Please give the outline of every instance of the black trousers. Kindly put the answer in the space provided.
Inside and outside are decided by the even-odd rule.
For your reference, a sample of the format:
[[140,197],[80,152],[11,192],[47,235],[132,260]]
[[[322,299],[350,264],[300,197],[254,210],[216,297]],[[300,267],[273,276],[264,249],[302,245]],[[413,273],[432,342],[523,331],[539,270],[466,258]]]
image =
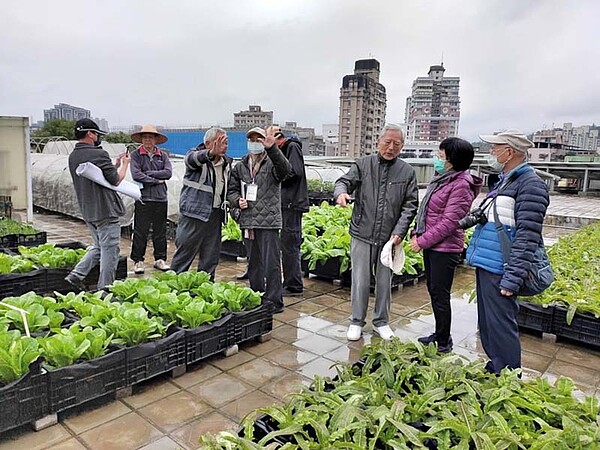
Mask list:
[[215,272],[220,258],[221,242],[221,229],[224,213],[222,209],[218,208],[214,208],[207,222],[181,215],[179,219],[176,236],[176,245],[177,249],[171,263],[171,269],[178,273],[188,271],[196,256],[199,254],[198,271],[204,271],[210,274],[212,282],[214,280]]
[[450,301],[452,284],[456,267],[460,261],[461,253],[448,253],[425,249],[424,248],[423,253],[427,287],[430,297],[435,320],[435,334],[439,345],[446,345],[450,337],[451,329],[451,305]]
[[152,230],[153,254],[155,261],[161,259],[166,261],[167,257],[166,225],[167,217],[167,202],[160,202],[146,201],[145,203],[135,202],[134,211],[134,226],[132,248],[130,257],[134,262],[144,261],[144,257],[146,252],[148,236],[151,228]]
[[280,243],[279,230],[273,229],[254,229],[254,239],[251,244],[247,249],[248,255],[248,273],[250,288],[256,291],[264,293],[264,301],[271,302],[276,309],[283,306],[280,255]]
[[498,373],[505,367],[513,369],[521,367],[521,348],[517,318],[519,309],[516,295],[510,296],[503,296],[500,292],[500,282],[503,276],[492,273],[480,268],[476,268],[476,281],[478,320],[480,338],[483,348],[490,360],[487,366],[489,370]]
[[282,208],[282,216],[283,226],[281,232],[281,245],[283,272],[283,287],[294,292],[299,292],[303,290],[303,280],[301,268],[301,255],[300,248],[302,241],[302,212],[286,208]]

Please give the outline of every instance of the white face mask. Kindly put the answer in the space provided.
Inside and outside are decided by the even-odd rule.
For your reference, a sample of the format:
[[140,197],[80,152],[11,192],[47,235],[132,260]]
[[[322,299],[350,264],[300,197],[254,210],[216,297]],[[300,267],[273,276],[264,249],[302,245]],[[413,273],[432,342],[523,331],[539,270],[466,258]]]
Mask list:
[[256,142],[248,141],[247,144],[247,148],[249,153],[252,154],[259,154],[263,152],[264,151],[264,147],[260,142]]
[[[486,157],[487,163],[494,171],[500,172],[503,170],[505,165],[508,161],[504,163],[500,163],[498,160],[496,155],[490,155]],[[500,155],[504,154],[508,149],[507,147],[504,152],[500,153]]]

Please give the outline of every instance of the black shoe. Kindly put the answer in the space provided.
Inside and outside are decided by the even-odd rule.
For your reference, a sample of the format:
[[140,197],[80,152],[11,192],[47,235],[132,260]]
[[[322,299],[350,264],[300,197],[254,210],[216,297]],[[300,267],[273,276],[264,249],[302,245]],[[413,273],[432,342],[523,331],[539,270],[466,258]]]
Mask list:
[[248,278],[248,271],[245,271],[244,273],[237,276],[236,277],[237,280],[247,280]]
[[63,279],[70,285],[75,288],[79,291],[85,291],[86,289],[85,285],[84,285],[83,281],[75,278],[70,275],[69,275]]
[[428,345],[437,341],[437,336],[434,332],[433,334],[424,337],[420,337],[416,340],[419,340],[417,341],[424,345]]
[[293,296],[300,296],[303,294],[303,290],[291,290],[287,288],[283,288],[282,291],[282,296],[286,297]]
[[276,306],[277,305],[272,305],[273,314],[278,314],[283,312],[284,310],[284,305]]
[[453,347],[453,342],[451,336],[448,341],[445,345],[438,343],[438,352],[441,353],[448,353],[452,351]]

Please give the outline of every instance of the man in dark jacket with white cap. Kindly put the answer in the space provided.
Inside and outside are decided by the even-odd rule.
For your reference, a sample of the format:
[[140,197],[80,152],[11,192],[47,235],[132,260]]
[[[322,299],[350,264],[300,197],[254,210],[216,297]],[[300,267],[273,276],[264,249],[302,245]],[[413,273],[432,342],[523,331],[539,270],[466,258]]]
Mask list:
[[248,249],[248,274],[250,286],[253,290],[264,293],[264,301],[271,304],[275,313],[281,313],[284,309],[282,294],[280,241],[279,232],[282,226],[281,209],[281,181],[287,178],[291,170],[290,164],[275,143],[274,133],[272,129],[264,130],[256,126],[247,132],[247,142],[248,154],[232,168],[227,198],[231,207],[237,207],[241,210],[239,224],[244,233],[244,238],[252,242]]
[[102,289],[114,282],[119,258],[120,228],[119,217],[125,215],[125,208],[118,193],[76,173],[77,168],[80,164],[89,162],[100,168],[105,179],[111,184],[115,186],[119,185],[126,175],[130,160],[128,153],[120,154],[114,166],[108,153],[100,146],[102,136],[107,133],[99,129],[98,125],[90,119],[85,118],[77,121],[75,125],[75,137],[79,140],[69,158],[69,167],[82,217],[92,234],[93,244],[84,257],[67,276],[65,280],[75,287],[83,289],[83,280],[96,265],[100,264],[99,277],[97,288]]
[[[521,351],[517,319],[518,311],[517,296],[529,272],[536,250],[542,241],[542,227],[549,201],[548,189],[543,181],[527,163],[527,152],[534,144],[520,131],[511,130],[494,135],[481,135],[481,140],[492,144],[488,165],[500,173],[499,181],[483,202],[481,208],[484,212],[484,219],[479,220],[467,251],[467,263],[476,267],[476,282],[479,334],[484,350],[490,359],[486,367],[491,372],[498,373],[505,367],[514,369],[521,367]],[[504,261],[501,243],[496,224],[496,216],[511,242],[509,261]],[[494,202],[496,211],[494,215]]]

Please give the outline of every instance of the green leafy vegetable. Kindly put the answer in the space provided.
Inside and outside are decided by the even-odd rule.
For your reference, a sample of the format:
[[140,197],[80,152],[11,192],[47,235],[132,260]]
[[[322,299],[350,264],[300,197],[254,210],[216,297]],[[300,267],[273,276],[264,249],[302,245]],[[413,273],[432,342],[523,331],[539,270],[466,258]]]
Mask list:
[[29,367],[31,363],[38,359],[41,353],[38,342],[33,338],[21,336],[20,331],[0,332],[0,382],[6,384],[14,381],[20,378],[29,371]]

